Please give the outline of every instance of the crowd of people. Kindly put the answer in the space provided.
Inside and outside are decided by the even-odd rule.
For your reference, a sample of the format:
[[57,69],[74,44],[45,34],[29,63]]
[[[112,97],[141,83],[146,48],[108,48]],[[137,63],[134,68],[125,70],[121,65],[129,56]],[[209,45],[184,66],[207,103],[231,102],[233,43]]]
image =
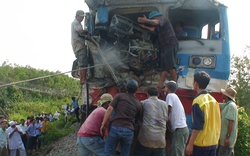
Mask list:
[[0,155],[3,156],[16,156],[18,152],[20,156],[27,156],[25,155],[32,156],[33,152],[40,149],[43,140],[47,130],[47,128],[51,120],[51,113],[46,115],[43,112],[42,114],[36,117],[34,117],[34,115],[27,117],[27,120],[23,119],[20,120],[20,124],[18,124],[18,121],[9,121],[9,122],[5,119],[4,118],[0,119]]
[[[136,80],[129,80],[126,86],[127,93],[118,93],[114,98],[108,93],[103,94],[98,102],[98,108],[93,111],[79,129],[77,136],[78,151],[80,156],[91,156],[94,154],[98,156],[108,156],[115,155],[118,151],[121,156],[166,156],[166,139],[167,126],[172,133],[170,133],[171,156],[215,156],[217,151],[219,156],[229,156],[233,155],[233,151],[237,136],[237,107],[235,103],[235,97],[237,93],[233,88],[221,89],[223,96],[224,103],[220,104],[205,90],[210,81],[210,76],[206,72],[202,71],[194,75],[193,87],[197,94],[193,101],[192,108],[192,126],[188,127],[183,106],[179,98],[175,93],[178,88],[177,82],[173,81],[165,82],[165,92],[167,93],[166,100],[162,100],[158,99],[158,90],[157,86],[151,86],[147,88],[148,99],[140,101],[136,98],[134,94],[137,90],[138,84]],[[189,128],[192,129],[191,134],[189,134]]]

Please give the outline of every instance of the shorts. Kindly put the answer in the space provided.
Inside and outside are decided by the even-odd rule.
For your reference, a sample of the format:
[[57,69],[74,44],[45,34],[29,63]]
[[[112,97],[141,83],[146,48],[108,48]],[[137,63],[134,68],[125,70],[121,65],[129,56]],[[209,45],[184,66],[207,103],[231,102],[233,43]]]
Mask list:
[[86,47],[83,48],[79,50],[75,53],[75,57],[77,58],[78,66],[81,67],[87,67],[88,65],[88,59]]
[[234,149],[229,147],[225,147],[220,145],[219,148],[218,156],[233,156],[234,154],[233,155],[234,151],[233,153]]
[[161,55],[161,64],[160,66],[162,71],[166,71],[171,68],[175,68],[176,64],[176,56],[178,49],[178,45],[176,45],[166,48],[163,49]]

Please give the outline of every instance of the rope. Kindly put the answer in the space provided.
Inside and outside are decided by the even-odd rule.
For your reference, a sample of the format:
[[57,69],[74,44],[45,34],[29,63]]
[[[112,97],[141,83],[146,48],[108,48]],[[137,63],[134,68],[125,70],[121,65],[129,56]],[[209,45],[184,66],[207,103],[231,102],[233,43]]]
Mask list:
[[[53,74],[39,77],[25,80],[14,82],[6,84],[0,85],[0,88],[7,87],[7,86],[11,86],[21,83],[33,81],[37,80],[51,77],[60,75],[72,72],[73,71],[78,71],[84,69],[92,68],[105,65],[106,64],[97,64],[99,65],[89,66],[91,67],[80,68],[78,69],[65,72]],[[109,63],[112,64],[117,62],[119,61],[115,61],[113,62]],[[121,59],[120,61],[122,61]]]

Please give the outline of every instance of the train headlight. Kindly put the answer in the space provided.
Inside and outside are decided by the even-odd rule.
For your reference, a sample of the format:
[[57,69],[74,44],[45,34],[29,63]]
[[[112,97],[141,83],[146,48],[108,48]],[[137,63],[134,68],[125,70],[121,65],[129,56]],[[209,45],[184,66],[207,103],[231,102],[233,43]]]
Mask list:
[[189,59],[189,67],[194,68],[215,68],[216,64],[216,59],[215,55],[191,55]]
[[207,66],[210,66],[212,63],[212,59],[210,58],[204,58],[203,60],[203,64]]
[[192,63],[195,65],[199,65],[201,63],[201,59],[198,57],[196,57],[192,59]]

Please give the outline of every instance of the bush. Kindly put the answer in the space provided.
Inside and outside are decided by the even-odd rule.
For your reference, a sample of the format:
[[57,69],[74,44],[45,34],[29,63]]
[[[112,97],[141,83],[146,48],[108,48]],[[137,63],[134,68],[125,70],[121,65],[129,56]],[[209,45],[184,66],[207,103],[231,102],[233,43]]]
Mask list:
[[238,156],[249,156],[250,154],[250,123],[250,119],[245,111],[246,110],[242,107],[238,109],[238,136],[236,144],[234,150],[235,148],[235,155]]
[[67,135],[73,132],[74,131],[70,126],[73,124],[70,122],[65,123],[64,116],[60,116],[59,120],[56,120],[50,123],[47,127],[46,134],[44,135],[43,136],[45,146],[46,144],[50,144],[53,141],[55,141],[61,138],[62,137]]

